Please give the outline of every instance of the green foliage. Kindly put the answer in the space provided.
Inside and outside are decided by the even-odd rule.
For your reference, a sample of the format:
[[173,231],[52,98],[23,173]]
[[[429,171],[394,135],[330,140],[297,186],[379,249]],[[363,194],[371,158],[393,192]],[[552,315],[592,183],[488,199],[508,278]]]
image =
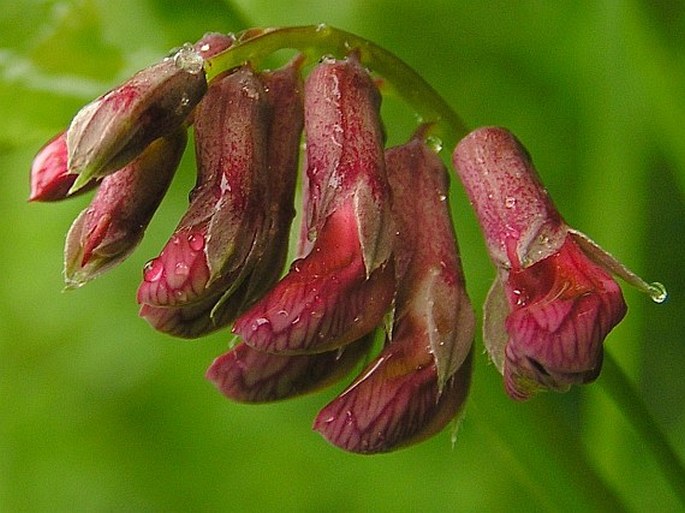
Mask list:
[[[0,14],[0,167],[3,173],[0,258],[5,272],[0,290],[0,511],[56,511],[240,511],[325,512],[400,511],[649,511],[678,511],[679,503],[641,439],[598,384],[562,395],[546,394],[518,405],[506,398],[498,374],[478,350],[472,396],[454,448],[447,432],[421,445],[389,455],[366,458],[332,449],[309,428],[312,417],[335,390],[268,407],[227,403],[203,378],[205,368],[230,342],[226,332],[190,343],[155,334],[136,314],[135,291],[144,261],[156,255],[182,213],[193,177],[192,151],[137,253],[119,269],[76,292],[60,293],[63,236],[88,197],[57,205],[27,204],[30,159],[46,139],[63,128],[81,105],[185,41],[198,39],[206,30],[237,31],[248,26],[327,23],[361,35],[398,54],[439,91],[471,127],[493,124],[508,126],[528,146],[551,193],[569,223],[587,233],[645,277],[667,284],[672,296],[662,307],[627,289],[628,317],[609,337],[605,346],[630,376],[678,453],[685,456],[684,299],[685,215],[685,54],[685,6],[680,2],[597,1],[447,2],[438,0],[321,2],[105,0],[4,0]],[[473,304],[481,304],[493,275],[472,215],[457,180],[453,180],[453,209]],[[390,143],[397,143],[410,132],[412,122],[394,99],[385,108]]]

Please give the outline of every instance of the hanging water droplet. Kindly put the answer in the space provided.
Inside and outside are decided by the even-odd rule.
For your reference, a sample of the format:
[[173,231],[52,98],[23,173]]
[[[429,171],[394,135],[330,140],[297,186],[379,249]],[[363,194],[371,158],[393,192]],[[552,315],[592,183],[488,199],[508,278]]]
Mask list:
[[652,282],[648,288],[648,292],[652,300],[656,303],[663,303],[668,297],[668,293],[665,287],[662,283],[658,282]]
[[200,73],[203,69],[204,65],[204,60],[200,54],[196,51],[190,43],[185,43],[176,53],[173,57],[174,64],[179,69],[195,75]]

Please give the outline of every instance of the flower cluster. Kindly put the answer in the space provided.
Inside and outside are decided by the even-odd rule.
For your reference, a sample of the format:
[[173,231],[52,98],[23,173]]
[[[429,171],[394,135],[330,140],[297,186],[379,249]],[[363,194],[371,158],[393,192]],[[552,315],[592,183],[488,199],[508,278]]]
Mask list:
[[[470,382],[475,320],[467,292],[448,202],[449,182],[445,164],[426,141],[431,125],[422,125],[407,143],[386,150],[380,114],[381,97],[377,83],[354,50],[344,58],[324,57],[306,74],[302,55],[275,71],[262,71],[247,62],[206,78],[204,62],[241,44],[233,35],[207,34],[85,106],[66,129],[39,151],[31,170],[31,201],[57,201],[97,187],[92,203],[76,218],[66,238],[65,279],[68,287],[77,288],[124,260],[137,245],[171,181],[186,146],[188,129],[194,132],[197,177],[186,212],[159,255],[146,263],[137,296],[141,314],[155,329],[178,337],[195,338],[230,325],[240,341],[213,362],[206,375],[224,395],[237,401],[254,403],[285,399],[329,385],[358,369],[358,377],[317,414],[313,427],[334,445],[358,453],[384,452],[413,443],[439,432],[463,410]],[[485,306],[484,341],[490,356],[504,376],[506,392],[515,399],[525,399],[541,388],[560,390],[595,379],[600,371],[603,339],[625,314],[626,306],[612,272],[650,293],[661,290],[642,281],[582,234],[568,227],[555,209],[520,143],[506,129],[484,128],[467,135],[456,148],[452,159],[479,219],[498,274]],[[302,137],[305,149],[298,256],[283,276],[294,209]],[[375,341],[383,344],[375,356],[370,354]]]

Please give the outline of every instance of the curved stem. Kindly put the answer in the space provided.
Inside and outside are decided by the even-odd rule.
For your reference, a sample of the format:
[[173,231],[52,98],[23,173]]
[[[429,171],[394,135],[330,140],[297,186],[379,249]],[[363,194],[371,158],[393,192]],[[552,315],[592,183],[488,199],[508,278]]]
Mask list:
[[605,352],[603,373],[602,378],[599,382],[603,388],[622,413],[649,447],[664,475],[681,501],[685,504],[685,468],[664,434],[656,423],[633,384],[616,361],[610,354]]
[[205,68],[209,81],[220,73],[249,61],[256,62],[281,49],[294,49],[303,53],[311,61],[317,61],[323,54],[341,58],[354,51],[358,54],[360,62],[382,76],[385,84],[393,89],[418,114],[421,123],[432,123],[431,134],[442,140],[445,146],[452,148],[468,131],[462,120],[443,98],[413,69],[392,53],[365,39],[345,31],[326,25],[314,25],[246,31],[239,36],[236,44],[206,61]]

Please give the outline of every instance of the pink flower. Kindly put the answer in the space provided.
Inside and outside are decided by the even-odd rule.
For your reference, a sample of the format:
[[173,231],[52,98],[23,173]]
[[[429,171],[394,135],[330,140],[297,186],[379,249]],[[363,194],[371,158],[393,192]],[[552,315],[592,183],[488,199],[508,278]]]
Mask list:
[[[393,212],[398,233],[394,251],[398,285],[392,331],[381,354],[365,368],[354,382],[319,413],[314,425],[329,441],[349,451],[367,453],[387,451],[419,441],[438,432],[462,410],[468,392],[471,370],[471,351],[474,335],[475,318],[465,288],[458,250],[447,201],[448,183],[446,170],[439,157],[417,137],[406,144],[386,151],[386,162],[393,195]],[[412,208],[417,203],[421,208]]]
[[302,231],[308,238],[302,249],[306,255],[294,263],[286,276],[260,300],[236,320],[234,331],[256,350],[280,353],[304,353],[325,351],[351,343],[374,329],[387,311],[394,295],[394,273],[390,259],[392,232],[389,189],[385,172],[379,111],[379,94],[368,74],[353,57],[342,61],[325,60],[312,71],[305,85],[305,123],[307,154],[307,182],[305,186],[305,226]]
[[280,70],[256,75],[246,68],[213,83],[206,97],[197,109],[196,146],[200,172],[189,210],[160,256],[149,263],[139,292],[140,312],[157,330],[184,337],[197,337],[227,325],[245,308],[257,299],[278,279],[285,263],[291,221],[294,216],[293,202],[303,117],[303,111],[299,73],[300,58]]
[[197,183],[191,194],[190,205],[171,238],[158,257],[147,264],[138,294],[139,303],[156,307],[173,307],[190,305],[207,297],[209,287],[214,283],[222,285],[214,293],[223,294],[241,275],[261,236],[265,219],[268,105],[261,81],[249,68],[244,67],[213,82],[196,113],[194,126],[198,167]]
[[584,235],[568,227],[559,214],[541,183],[526,151],[511,133],[501,128],[483,128],[473,132],[461,141],[454,152],[454,163],[474,207],[484,233],[490,254],[499,271],[486,301],[484,335],[485,343],[492,359],[504,376],[506,390],[512,398],[523,400],[541,389],[567,390],[570,385],[593,381],[599,375],[602,361],[602,343],[609,332],[625,315],[626,307],[620,288],[611,276],[611,272],[649,287]]
[[137,158],[120,170],[104,178],[90,206],[81,212],[72,225],[67,235],[65,247],[65,280],[68,288],[79,287],[120,263],[130,254],[140,241],[148,224],[166,192],[183,153],[186,143],[185,129],[157,140],[148,146]]
[[349,344],[371,331],[378,325],[389,308],[395,292],[395,282],[392,264],[379,268],[367,278],[352,204],[350,200],[330,215],[319,233],[314,247],[308,256],[293,263],[288,274],[260,300],[236,320],[233,331],[254,348],[262,351],[293,354],[326,351]]
[[75,191],[88,183],[92,178],[105,176],[121,168],[142,152],[145,147],[158,138],[173,132],[184,123],[206,91],[207,84],[203,67],[204,59],[230,46],[233,41],[233,37],[214,34],[208,34],[194,46],[188,44],[173,55],[139,72],[124,83],[108,92],[82,108],[73,119],[66,134],[69,173],[79,175],[72,187]]

